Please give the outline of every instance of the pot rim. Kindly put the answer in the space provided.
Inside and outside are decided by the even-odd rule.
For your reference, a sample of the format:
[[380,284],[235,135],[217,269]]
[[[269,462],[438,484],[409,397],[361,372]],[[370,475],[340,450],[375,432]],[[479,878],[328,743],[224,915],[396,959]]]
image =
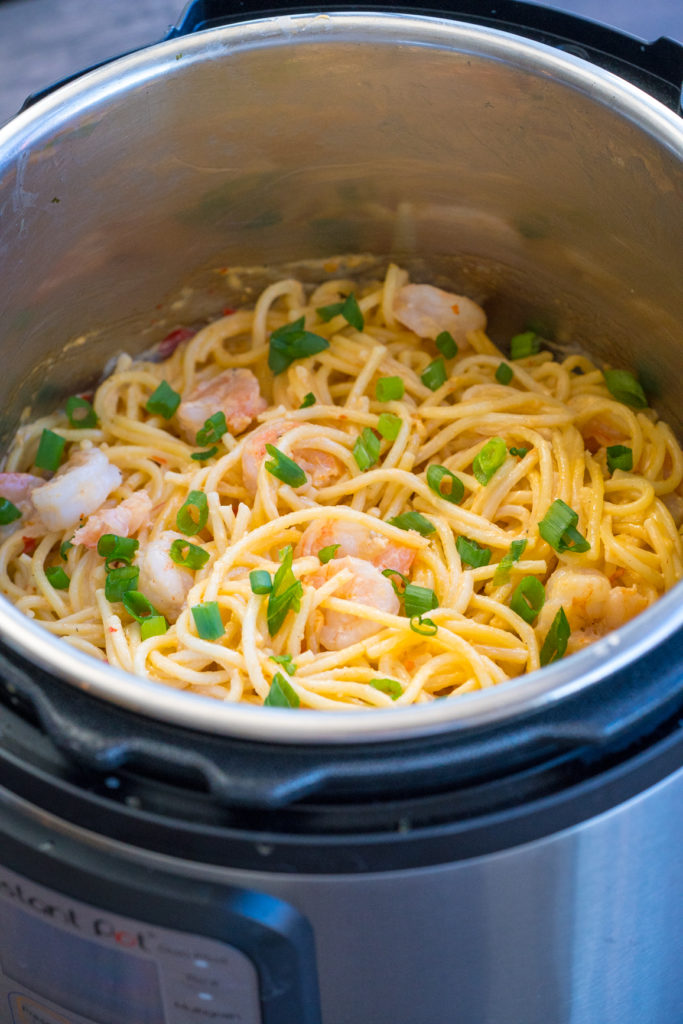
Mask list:
[[[683,582],[635,619],[569,658],[532,673],[450,701],[366,711],[300,712],[227,703],[136,677],[80,652],[31,621],[5,598],[0,596],[0,641],[23,658],[56,677],[97,698],[149,718],[213,734],[280,744],[343,744],[390,741],[462,732],[497,724],[552,706],[584,691],[641,658],[683,628]],[[188,37],[161,42],[117,59],[66,84],[21,113],[0,130],[0,170],[13,158],[25,160],[27,151],[46,135],[104,100],[197,61],[225,57],[245,49],[325,41],[439,47],[512,64],[521,69],[578,90],[632,123],[683,158],[683,122],[662,104],[629,83],[574,56],[499,29],[477,26],[448,18],[404,13],[329,11],[324,14],[283,14],[201,31]]]

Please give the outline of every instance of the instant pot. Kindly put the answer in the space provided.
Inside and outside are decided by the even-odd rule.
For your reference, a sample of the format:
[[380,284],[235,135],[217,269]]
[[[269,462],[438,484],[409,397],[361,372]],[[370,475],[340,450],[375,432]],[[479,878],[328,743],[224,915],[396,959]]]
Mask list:
[[[487,691],[403,709],[329,713],[234,706],[127,676],[61,642],[3,601],[0,605],[0,1022],[7,1024],[506,1024],[670,1024],[683,1020],[683,584],[651,609],[573,657]],[[492,336],[503,345],[511,329],[535,318],[560,349],[577,342],[601,360],[637,370],[661,414],[683,435],[681,384],[683,129],[679,116],[683,47],[667,39],[647,44],[589,22],[524,3],[289,7],[284,11],[206,1],[191,4],[169,38],[36,96],[0,134],[0,333],[3,357],[0,434],[5,445],[25,415],[36,417],[93,380],[117,351],[143,352],[174,328],[220,310],[233,290],[286,264],[306,269],[339,254],[369,273],[394,258],[418,279],[449,282],[486,303]]]

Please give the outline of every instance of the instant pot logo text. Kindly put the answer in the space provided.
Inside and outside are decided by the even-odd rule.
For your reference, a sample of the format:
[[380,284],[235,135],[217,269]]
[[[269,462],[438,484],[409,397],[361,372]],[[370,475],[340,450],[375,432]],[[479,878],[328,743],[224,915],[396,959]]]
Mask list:
[[62,906],[31,893],[19,882],[9,882],[0,878],[0,898],[6,898],[57,924],[71,928],[81,933],[93,935],[103,940],[111,942],[121,948],[149,950],[148,943],[154,932],[128,930],[124,929],[105,917],[95,917],[85,920],[81,912],[74,908]]

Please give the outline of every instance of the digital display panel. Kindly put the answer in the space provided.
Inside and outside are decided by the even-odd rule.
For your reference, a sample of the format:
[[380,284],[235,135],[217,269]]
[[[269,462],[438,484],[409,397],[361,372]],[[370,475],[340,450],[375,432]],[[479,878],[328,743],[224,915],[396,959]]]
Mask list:
[[51,1001],[63,1009],[72,1011],[98,1024],[121,1024],[128,1021],[137,1024],[166,1024],[161,997],[158,971],[154,962],[117,948],[108,947],[84,937],[54,926],[48,921],[29,915],[17,906],[8,905],[3,908],[3,926],[0,944],[0,961],[4,974],[33,993]]

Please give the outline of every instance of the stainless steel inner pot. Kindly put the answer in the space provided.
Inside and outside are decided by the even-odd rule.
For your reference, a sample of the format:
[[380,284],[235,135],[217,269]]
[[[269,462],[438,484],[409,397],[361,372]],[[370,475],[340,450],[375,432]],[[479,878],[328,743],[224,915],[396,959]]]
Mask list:
[[[84,76],[42,100],[0,130],[0,336],[3,354],[0,436],[5,444],[28,408],[34,417],[96,378],[117,351],[141,352],[198,310],[225,306],[231,277],[213,268],[270,266],[346,253],[364,254],[369,262],[400,261],[419,279],[446,281],[485,301],[495,339],[532,315],[547,324],[559,345],[579,345],[600,360],[637,370],[662,414],[682,433],[681,373],[683,132],[682,121],[647,94],[576,58],[504,32],[437,18],[383,13],[274,16],[152,46]],[[282,742],[379,740],[469,729],[542,707],[584,690],[680,631],[683,618],[682,585],[637,620],[572,658],[491,691],[429,706],[360,714],[292,713],[221,704],[127,676],[76,652],[0,601],[0,639],[20,654],[77,687],[139,713],[215,733]]]

